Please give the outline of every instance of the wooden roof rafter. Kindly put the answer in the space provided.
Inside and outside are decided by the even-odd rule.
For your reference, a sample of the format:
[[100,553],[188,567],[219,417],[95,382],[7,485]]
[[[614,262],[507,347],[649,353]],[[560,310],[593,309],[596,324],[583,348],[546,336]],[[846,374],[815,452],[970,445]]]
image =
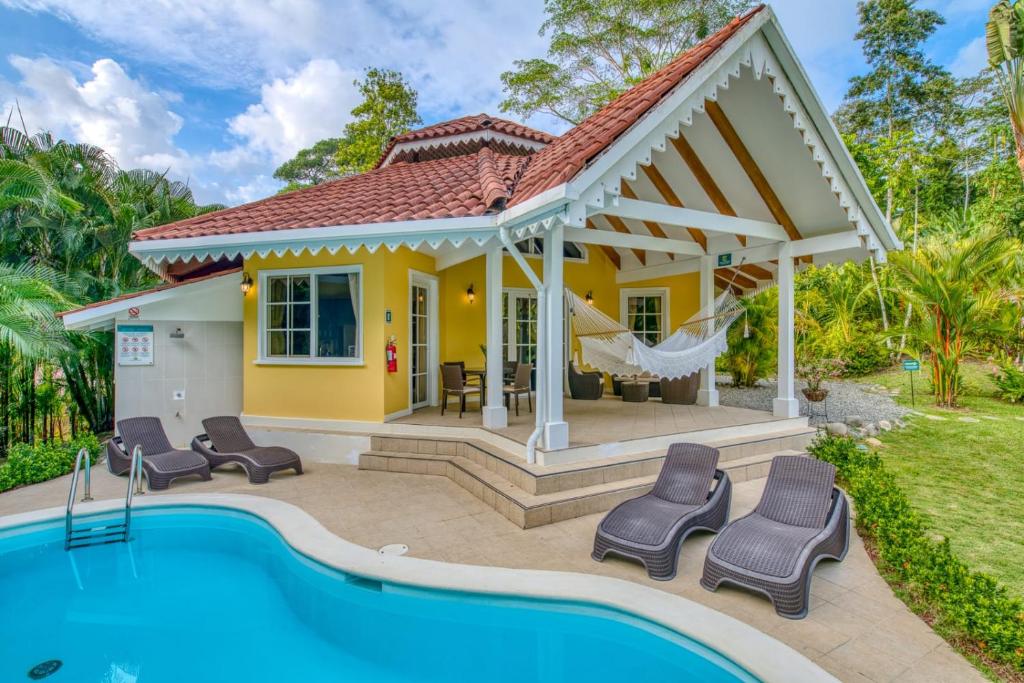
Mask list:
[[[720,213],[738,218],[738,215],[696,152],[685,137],[681,130],[679,136],[669,139],[680,157],[690,170],[706,195]],[[747,238],[743,235],[735,235],[741,246],[746,246]]]

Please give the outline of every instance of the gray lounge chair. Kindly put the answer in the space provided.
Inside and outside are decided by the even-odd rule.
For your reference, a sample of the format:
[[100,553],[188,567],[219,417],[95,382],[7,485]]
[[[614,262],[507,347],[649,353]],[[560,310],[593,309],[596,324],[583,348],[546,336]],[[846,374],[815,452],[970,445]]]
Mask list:
[[201,455],[193,451],[173,449],[159,419],[155,417],[135,417],[116,422],[118,435],[107,442],[107,462],[109,471],[116,475],[127,473],[131,466],[131,455],[136,445],[142,446],[142,468],[150,490],[162,490],[167,488],[172,480],[187,476],[196,475],[205,480],[211,480],[210,463]]
[[807,615],[811,574],[816,564],[823,558],[842,560],[848,551],[850,524],[848,504],[844,493],[834,486],[835,468],[831,464],[801,456],[776,456],[773,461],[761,500],[752,513],[731,523],[714,541],[707,554],[701,584],[712,592],[723,583],[731,583],[767,595],[780,616],[793,619],[803,618]]
[[644,565],[651,579],[670,580],[676,576],[680,546],[688,535],[697,530],[718,531],[727,523],[731,496],[731,484],[727,474],[716,468],[719,456],[718,449],[694,443],[678,443],[671,446],[652,491],[646,495],[626,501],[611,510],[597,527],[592,558],[600,562],[610,553],[639,561]]
[[292,468],[298,476],[302,474],[302,466],[300,458],[295,452],[287,448],[274,446],[260,447],[253,443],[238,418],[233,416],[223,416],[204,419],[202,424],[207,433],[196,436],[192,441],[192,448],[210,461],[211,469],[229,463],[238,463],[245,471],[251,484],[268,483],[271,473]]

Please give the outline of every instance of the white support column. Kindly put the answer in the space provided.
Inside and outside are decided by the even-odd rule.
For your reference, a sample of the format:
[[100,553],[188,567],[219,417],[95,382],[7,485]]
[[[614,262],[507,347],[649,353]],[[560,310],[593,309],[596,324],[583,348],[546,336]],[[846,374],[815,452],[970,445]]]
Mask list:
[[[701,309],[707,315],[712,315],[714,308],[715,297],[714,278],[714,255],[705,255],[700,257],[700,293]],[[715,384],[716,373],[715,364],[713,360],[709,365],[701,369],[700,386],[697,398],[698,405],[712,407],[717,407],[719,403],[719,393]],[[710,319],[709,324],[709,331],[714,331],[714,319]]]
[[486,253],[486,278],[485,289],[486,311],[486,344],[487,348],[486,367],[487,374],[486,379],[487,390],[486,405],[483,410],[483,425],[488,428],[499,429],[507,426],[507,413],[503,399],[503,365],[505,350],[503,346],[502,319],[503,245],[499,243],[488,246]]
[[773,402],[773,414],[777,417],[787,418],[799,416],[799,404],[794,392],[795,349],[794,344],[794,263],[792,243],[787,242],[780,245],[777,275],[779,296],[778,339],[778,364],[777,368],[778,396]]
[[538,343],[546,344],[547,353],[546,381],[543,386],[546,396],[546,410],[544,434],[544,443],[547,450],[567,448],[569,444],[569,430],[563,416],[563,386],[564,364],[563,340],[564,320],[564,279],[563,275],[564,255],[564,226],[559,223],[551,228],[545,237],[544,244],[543,265],[546,302],[544,339],[538,339]]

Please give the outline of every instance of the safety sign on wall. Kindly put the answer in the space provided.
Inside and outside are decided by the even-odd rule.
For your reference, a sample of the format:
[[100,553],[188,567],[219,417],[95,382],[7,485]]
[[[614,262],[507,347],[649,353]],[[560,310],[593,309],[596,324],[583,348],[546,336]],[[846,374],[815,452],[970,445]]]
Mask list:
[[118,325],[116,329],[117,361],[120,366],[154,365],[154,330],[152,325]]

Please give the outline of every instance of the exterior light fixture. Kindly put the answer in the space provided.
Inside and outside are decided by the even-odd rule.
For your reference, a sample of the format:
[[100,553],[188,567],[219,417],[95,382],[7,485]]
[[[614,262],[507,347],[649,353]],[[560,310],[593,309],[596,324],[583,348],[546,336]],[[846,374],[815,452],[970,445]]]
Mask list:
[[242,279],[240,286],[241,291],[244,297],[251,289],[253,285],[253,281],[251,277],[247,272],[243,272]]
[[473,284],[471,283],[466,291],[467,299],[470,304],[474,303],[475,299],[475,293]]
[[586,304],[592,306],[594,301],[593,299],[592,290],[586,293],[585,298]]

